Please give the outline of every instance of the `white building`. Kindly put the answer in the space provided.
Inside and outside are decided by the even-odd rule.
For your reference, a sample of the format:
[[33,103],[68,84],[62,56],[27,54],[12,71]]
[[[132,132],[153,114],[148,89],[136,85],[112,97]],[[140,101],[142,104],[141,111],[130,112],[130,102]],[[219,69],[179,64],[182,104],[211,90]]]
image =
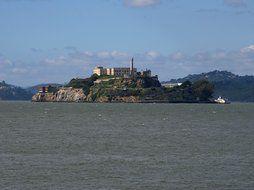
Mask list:
[[162,83],[162,86],[166,87],[171,88],[178,86],[181,86],[183,84],[181,83]]
[[97,74],[98,76],[105,75],[110,75],[118,77],[131,76],[135,76],[137,72],[137,70],[138,69],[134,68],[134,59],[132,58],[130,65],[130,67],[128,68],[123,68],[125,67],[119,68],[104,68],[100,66],[95,67],[94,71],[93,69],[93,74]]

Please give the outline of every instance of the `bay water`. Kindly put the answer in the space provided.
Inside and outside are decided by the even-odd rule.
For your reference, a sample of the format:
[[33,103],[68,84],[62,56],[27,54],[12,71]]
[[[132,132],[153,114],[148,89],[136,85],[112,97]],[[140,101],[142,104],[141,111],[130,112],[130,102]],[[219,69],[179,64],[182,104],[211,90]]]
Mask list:
[[84,104],[64,103],[0,102],[0,189],[9,190],[16,189],[20,190],[45,189],[62,189],[70,190],[89,189],[93,190],[120,189],[150,190],[159,189],[206,189],[217,190],[221,189],[254,190],[254,104],[244,104],[238,103],[227,105],[205,104],[98,104],[88,103]]

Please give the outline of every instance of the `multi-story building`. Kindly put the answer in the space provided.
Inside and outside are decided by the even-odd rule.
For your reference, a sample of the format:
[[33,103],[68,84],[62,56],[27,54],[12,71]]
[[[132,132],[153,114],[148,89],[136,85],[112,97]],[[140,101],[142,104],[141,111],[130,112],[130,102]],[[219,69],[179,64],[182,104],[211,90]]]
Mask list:
[[130,67],[129,68],[125,67],[127,68],[122,67],[124,68],[104,68],[99,66],[95,67],[94,71],[93,69],[93,74],[97,74],[98,76],[105,75],[110,75],[118,77],[131,76],[135,76],[137,72],[137,70],[138,69],[134,68],[134,59],[132,58],[130,65]]

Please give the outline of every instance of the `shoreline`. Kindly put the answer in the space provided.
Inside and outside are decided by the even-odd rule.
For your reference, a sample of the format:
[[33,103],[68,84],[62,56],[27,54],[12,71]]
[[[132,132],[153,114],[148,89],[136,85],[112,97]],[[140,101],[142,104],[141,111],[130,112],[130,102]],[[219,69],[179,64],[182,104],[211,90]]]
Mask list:
[[220,104],[215,102],[209,101],[172,101],[156,100],[154,101],[147,101],[129,102],[117,101],[101,102],[97,102],[83,101],[79,102],[71,101],[31,101],[29,102],[36,103],[77,103],[84,104],[86,103],[91,104],[95,103],[96,104],[158,104],[156,103],[161,104]]

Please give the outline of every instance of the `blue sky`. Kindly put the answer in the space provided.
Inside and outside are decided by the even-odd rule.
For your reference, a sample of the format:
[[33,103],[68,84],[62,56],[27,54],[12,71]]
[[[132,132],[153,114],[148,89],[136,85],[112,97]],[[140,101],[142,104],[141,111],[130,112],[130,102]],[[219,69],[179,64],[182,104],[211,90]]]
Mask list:
[[107,67],[129,66],[129,61],[134,55],[136,67],[140,70],[148,68],[152,69],[153,73],[159,75],[161,80],[167,80],[184,76],[190,74],[210,71],[215,69],[226,70],[242,75],[254,75],[254,0],[0,0],[0,79],[13,84],[24,86],[28,86],[40,83],[54,82],[65,83],[72,78],[89,76],[92,72],[93,67],[100,65]]

